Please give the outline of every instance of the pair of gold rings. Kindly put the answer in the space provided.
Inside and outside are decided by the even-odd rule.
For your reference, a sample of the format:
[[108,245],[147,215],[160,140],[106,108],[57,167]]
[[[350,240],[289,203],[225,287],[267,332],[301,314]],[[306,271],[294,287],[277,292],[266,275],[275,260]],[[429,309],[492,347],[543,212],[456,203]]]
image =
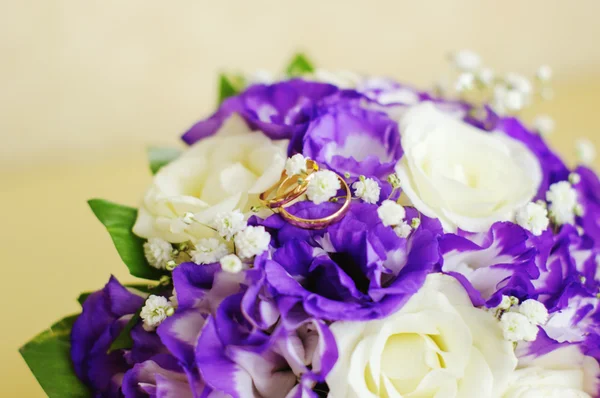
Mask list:
[[264,205],[277,212],[287,221],[291,224],[306,229],[322,229],[340,220],[345,215],[349,208],[351,201],[351,190],[343,178],[336,174],[342,186],[346,193],[344,202],[338,210],[328,216],[316,219],[309,219],[296,216],[288,212],[286,208],[294,204],[307,191],[309,183],[319,168],[318,164],[310,159],[306,159],[306,172],[289,176],[285,170],[282,172],[280,180],[267,190],[260,194],[259,198]]

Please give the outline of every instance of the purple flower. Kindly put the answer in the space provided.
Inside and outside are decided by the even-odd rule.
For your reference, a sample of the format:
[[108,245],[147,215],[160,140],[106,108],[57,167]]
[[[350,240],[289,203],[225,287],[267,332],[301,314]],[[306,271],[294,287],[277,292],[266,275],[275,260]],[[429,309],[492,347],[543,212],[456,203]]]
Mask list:
[[82,313],[74,323],[71,336],[71,356],[76,373],[80,379],[90,386],[95,391],[100,392],[105,396],[118,397],[123,376],[137,363],[143,362],[159,354],[166,352],[157,335],[144,331],[140,323],[134,327],[131,333],[133,341],[133,347],[128,350],[121,349],[108,352],[110,346],[133,315],[144,304],[144,298],[132,293],[119,283],[116,278],[112,277],[103,289],[90,295],[84,303]]
[[352,179],[356,179],[361,175],[377,179],[387,185],[386,179],[388,175],[394,172],[394,168],[402,155],[402,151],[397,123],[381,112],[361,108],[354,100],[319,109],[320,116],[311,121],[303,138],[303,147],[302,154],[315,160],[319,164],[341,175],[349,173]]
[[595,173],[588,168],[581,166],[576,169],[576,173],[581,177],[581,181],[575,185],[578,195],[578,199],[583,208],[584,212],[583,216],[579,217],[578,223],[584,230],[586,235],[590,236],[594,241],[596,246],[600,246],[600,181]]
[[270,335],[262,331],[253,329],[251,324],[246,322],[240,310],[243,295],[239,294],[228,297],[222,304],[216,314],[208,319],[199,339],[196,352],[196,361],[206,383],[216,390],[221,391],[235,398],[250,396],[261,397],[317,397],[312,389],[318,382],[322,382],[337,358],[337,351],[333,335],[322,321],[309,320],[290,328],[281,323]]
[[535,262],[537,251],[535,247],[537,243],[529,233],[518,225],[507,222],[500,222],[493,225],[487,233],[472,233],[459,231],[455,234],[445,234],[440,240],[440,248],[443,255],[443,263],[442,270],[458,279],[469,293],[474,304],[479,306],[486,304],[490,307],[498,305],[503,295],[515,296],[520,299],[525,299],[535,295],[535,290],[531,280],[539,277],[539,271]]
[[217,112],[210,117],[195,124],[182,137],[184,141],[190,145],[215,133],[227,118],[233,113],[239,113],[252,129],[260,130],[272,139],[291,139],[293,135],[306,129],[307,123],[313,115],[315,103],[321,99],[336,93],[338,89],[331,85],[295,79],[270,85],[257,84],[250,87],[238,96],[229,98],[223,102]]
[[[348,214],[339,222],[319,231],[307,231],[286,223],[277,215],[263,221],[274,237],[275,247],[271,260],[266,260],[264,266],[267,283],[286,322],[295,323],[305,318],[314,317],[327,320],[359,320],[381,318],[400,308],[422,285],[427,274],[433,270],[440,260],[437,238],[441,231],[439,222],[423,218],[421,225],[408,239],[398,237],[391,227],[384,227],[377,214],[377,206],[361,203],[353,203]],[[291,212],[305,218],[319,218],[334,212],[338,204],[327,203],[317,206],[304,202],[292,206]]]

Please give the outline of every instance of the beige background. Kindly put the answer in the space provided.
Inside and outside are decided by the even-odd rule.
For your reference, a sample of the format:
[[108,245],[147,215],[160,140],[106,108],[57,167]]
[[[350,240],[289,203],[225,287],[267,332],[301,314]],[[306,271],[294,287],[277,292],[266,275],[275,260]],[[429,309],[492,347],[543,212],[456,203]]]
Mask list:
[[0,397],[40,397],[45,396],[18,355],[16,348],[55,320],[78,309],[75,299],[79,291],[100,288],[111,273],[130,281],[108,237],[84,203],[93,196],[135,205],[149,181],[144,154],[145,145],[162,143],[175,144],[186,127],[209,112],[215,100],[215,73],[224,68],[240,68],[246,71],[281,68],[294,50],[307,50],[319,65],[330,69],[345,68],[393,76],[427,87],[444,69],[443,57],[448,51],[466,47],[480,52],[487,63],[500,71],[534,72],[538,65],[548,62],[555,70],[557,99],[527,112],[526,119],[542,111],[555,116],[558,128],[550,141],[571,161],[574,138],[585,135],[600,145],[597,122],[600,99],[600,26],[597,22],[600,6],[598,0],[558,1],[541,0],[481,1],[360,1],[340,0],[264,1],[38,0],[0,1],[0,166],[1,196],[0,260],[2,264],[2,313],[0,327]]

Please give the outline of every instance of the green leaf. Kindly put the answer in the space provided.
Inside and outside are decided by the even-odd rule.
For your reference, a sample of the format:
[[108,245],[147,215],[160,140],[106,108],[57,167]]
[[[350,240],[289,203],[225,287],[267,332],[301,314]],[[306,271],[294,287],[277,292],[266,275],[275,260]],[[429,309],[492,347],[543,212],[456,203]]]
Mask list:
[[242,75],[228,75],[222,73],[219,77],[219,96],[218,103],[221,104],[224,100],[228,98],[236,95],[240,93],[244,89],[245,85],[245,81]]
[[161,168],[180,156],[182,151],[177,148],[172,148],[148,147],[148,155],[150,167],[152,174],[156,174]]
[[133,226],[137,217],[137,209],[117,204],[101,199],[92,199],[87,202],[96,216],[107,229],[121,258],[129,269],[131,275],[142,278],[156,280],[167,273],[150,266],[145,258],[143,246],[144,240],[134,234],[132,231]]
[[[157,286],[145,284],[126,284],[125,287],[135,289],[141,292],[146,293],[151,293],[156,287]],[[85,301],[93,292],[82,292],[77,299],[77,300],[82,307]]]
[[296,77],[312,73],[315,71],[313,64],[304,54],[298,52],[292,59],[288,65],[285,71],[288,76],[292,77]]
[[63,319],[38,335],[18,350],[45,392],[51,398],[80,398],[92,396],[89,390],[77,377],[72,366],[70,355],[70,332],[77,315],[73,315]]
[[112,343],[108,350],[108,353],[120,349],[130,349],[133,345],[133,340],[131,336],[131,331],[141,319],[140,315],[141,307],[131,318],[125,326],[121,331],[117,337]]

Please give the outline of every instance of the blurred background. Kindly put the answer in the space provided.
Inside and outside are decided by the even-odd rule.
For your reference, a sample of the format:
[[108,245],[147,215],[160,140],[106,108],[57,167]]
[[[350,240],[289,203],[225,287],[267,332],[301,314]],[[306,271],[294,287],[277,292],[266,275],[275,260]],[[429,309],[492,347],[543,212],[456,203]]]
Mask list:
[[88,209],[86,199],[100,197],[135,206],[150,180],[145,157],[146,146],[153,144],[179,145],[179,136],[190,124],[212,112],[216,99],[216,74],[223,70],[281,70],[293,53],[302,49],[321,67],[333,70],[348,69],[391,76],[427,88],[446,70],[446,54],[463,47],[478,51],[486,64],[501,72],[513,71],[531,75],[544,63],[553,67],[555,99],[528,110],[523,117],[530,121],[539,113],[552,115],[557,129],[549,139],[559,153],[574,162],[574,140],[585,136],[599,146],[598,107],[600,103],[600,25],[597,21],[600,7],[598,0],[540,0],[491,2],[462,0],[427,2],[396,0],[385,1],[323,0],[282,1],[120,0],[0,1],[0,122],[1,244],[3,306],[0,330],[0,397],[44,397],[16,349],[59,317],[80,311],[75,299],[80,291],[101,288],[111,273],[126,282],[131,281],[104,229]]

